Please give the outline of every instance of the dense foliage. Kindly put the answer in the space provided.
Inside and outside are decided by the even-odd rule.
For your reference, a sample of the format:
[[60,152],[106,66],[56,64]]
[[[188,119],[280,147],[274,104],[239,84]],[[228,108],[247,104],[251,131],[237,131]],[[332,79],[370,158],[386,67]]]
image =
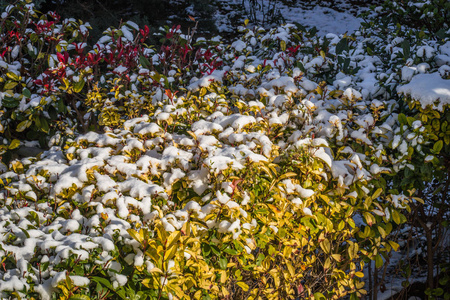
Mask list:
[[[376,278],[367,288],[368,265],[378,272],[388,267],[393,251],[401,250],[399,236],[406,223],[425,231],[428,255],[441,246],[449,211],[450,129],[450,34],[447,19],[431,18],[427,3],[409,4],[410,12],[395,1],[373,10],[359,31],[352,35],[319,37],[299,24],[290,24],[267,30],[259,27],[241,26],[239,36],[229,46],[217,38],[195,38],[193,27],[186,36],[177,26],[164,28],[160,48],[148,45],[150,30],[129,21],[108,29],[92,48],[86,42],[91,25],[72,19],[63,20],[55,13],[39,14],[32,4],[24,0],[6,8],[0,18],[0,130],[4,138],[0,151],[4,163],[0,165],[0,296],[51,299],[146,299],[236,299],[359,298],[369,291],[373,296],[384,283]],[[36,157],[14,158],[15,150],[37,143],[50,149]],[[428,294],[439,296],[446,292],[434,283],[434,254],[428,260]],[[427,15],[411,29],[397,22],[398,15],[411,13]],[[447,2],[434,0],[438,15],[449,8]],[[390,22],[375,22],[380,14]]]

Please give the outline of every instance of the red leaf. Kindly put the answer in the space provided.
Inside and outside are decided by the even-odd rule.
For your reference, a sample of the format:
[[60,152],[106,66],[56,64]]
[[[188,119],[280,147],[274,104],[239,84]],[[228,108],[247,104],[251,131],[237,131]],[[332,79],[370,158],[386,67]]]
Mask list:
[[304,291],[304,288],[302,284],[300,283],[297,287],[297,291],[299,295],[302,295]]
[[65,63],[65,59],[63,55],[61,53],[57,52],[56,54],[59,61],[60,62],[61,62]]

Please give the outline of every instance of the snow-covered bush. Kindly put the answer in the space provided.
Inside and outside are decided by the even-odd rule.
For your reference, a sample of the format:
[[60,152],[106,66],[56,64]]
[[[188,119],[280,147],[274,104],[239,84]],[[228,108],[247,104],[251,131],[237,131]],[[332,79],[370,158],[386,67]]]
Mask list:
[[[285,77],[266,81],[266,88],[259,87],[262,101],[226,101],[223,93],[231,93],[226,86],[212,83],[195,92],[196,84],[191,85],[192,97],[165,98],[156,106],[154,114],[126,121],[123,128],[101,134],[91,132],[66,143],[62,148],[54,147],[40,158],[11,162],[11,171],[0,175],[5,188],[2,198],[5,232],[9,232],[1,242],[4,253],[10,253],[4,278],[14,278],[21,262],[35,257],[25,275],[32,289],[42,294],[59,286],[56,278],[65,279],[59,272],[69,271],[69,275],[88,277],[92,288],[103,278],[112,281],[112,290],[138,285],[136,290],[175,296],[208,294],[213,298],[221,298],[230,293],[237,298],[263,295],[274,298],[288,298],[323,293],[329,297],[363,293],[363,257],[382,263],[381,255],[398,246],[386,238],[395,223],[402,223],[402,211],[410,200],[383,192],[382,173],[386,171],[381,153],[376,162],[357,152],[362,148],[375,153],[378,149],[364,136],[379,128],[366,123],[377,119],[383,108],[371,107],[363,119],[356,117],[358,100],[348,91],[342,98],[329,96],[328,92],[309,91],[308,98],[298,99],[305,91]],[[347,111],[353,105],[355,116],[346,122]],[[38,267],[50,261],[43,274]],[[320,284],[316,284],[317,278],[327,278]],[[130,264],[137,270],[128,274]],[[78,267],[71,265],[71,255]],[[92,271],[93,263],[100,266]],[[24,253],[23,248],[35,250]],[[255,80],[255,88],[261,85]]]
[[132,21],[121,24],[119,28],[109,28],[91,50],[87,43],[90,26],[71,19],[63,20],[54,12],[43,15],[34,10],[34,4],[21,1],[16,6],[11,5],[1,14],[0,72],[1,76],[0,119],[0,130],[5,139],[0,149],[0,153],[15,149],[18,145],[19,140],[39,140],[41,147],[46,147],[49,138],[56,133],[68,134],[99,129],[98,125],[117,126],[128,118],[151,112],[153,94],[157,98],[166,93],[177,90],[172,86],[188,82],[194,76],[210,73],[222,64],[221,60],[217,57],[220,47],[208,47],[203,41],[193,46],[192,35],[182,35],[179,27],[163,28],[162,47],[157,51],[145,44],[150,32],[149,27],[139,28]]
[[404,1],[386,0],[381,6],[376,8],[371,12],[376,15],[372,15],[371,22],[374,27],[384,28],[384,33],[389,34],[389,29],[395,28],[394,32],[398,33],[404,31],[410,31],[410,34],[415,32],[425,34],[432,38],[442,38],[446,36],[447,32],[450,28],[450,3],[445,0],[424,0]]
[[[450,101],[450,30],[448,20],[450,4],[446,1],[386,1],[382,7],[374,8],[373,13],[361,29],[361,34],[366,40],[366,46],[369,53],[373,53],[380,58],[382,72],[379,76],[380,84],[388,93],[387,97],[395,99],[399,105],[397,112],[398,127],[393,131],[394,135],[388,152],[392,159],[395,174],[388,184],[399,191],[417,190],[416,195],[422,199],[423,203],[418,202],[411,205],[411,212],[407,213],[408,225],[401,232],[406,233],[405,240],[411,240],[411,234],[415,235],[414,242],[417,246],[410,254],[421,257],[426,262],[427,288],[426,294],[430,297],[443,295],[442,289],[436,287],[434,276],[439,270],[439,264],[448,262],[448,245],[443,241],[448,234],[448,219],[450,215],[450,203],[448,199],[448,192],[450,168],[450,133],[448,126],[450,119],[449,105]],[[411,274],[409,270],[418,268],[407,263],[403,265],[407,279],[403,284],[408,285]],[[399,241],[401,245],[406,243]]]
[[[60,131],[50,139],[51,148],[38,157],[16,160],[0,165],[0,296],[42,297],[88,295],[92,298],[145,297],[152,299],[211,298],[253,299],[340,298],[348,295],[355,300],[368,292],[364,280],[367,263],[380,270],[399,247],[394,234],[422,204],[427,183],[448,179],[449,130],[449,39],[429,40],[422,37],[405,42],[405,37],[382,38],[377,30],[364,27],[353,36],[329,34],[322,38],[298,25],[290,24],[267,30],[242,26],[238,37],[228,46],[216,38],[208,40],[182,34],[179,27],[165,28],[163,46],[157,51],[144,43],[149,32],[127,21],[118,29],[110,28],[91,51],[77,41],[57,48],[54,41],[41,66],[27,63],[28,54],[13,56],[15,50],[7,46],[1,59],[3,87],[19,82],[4,93],[20,101],[12,108],[1,104],[3,130],[12,133],[6,138],[25,138],[12,132],[40,130],[43,120],[31,117],[36,110],[47,119],[53,109],[62,127],[47,121],[49,133]],[[21,2],[2,14],[2,20],[13,26],[12,11],[32,11],[32,5]],[[34,94],[50,100],[31,105]],[[50,32],[57,35],[62,29],[52,22]],[[11,126],[19,121],[26,122],[23,131]],[[47,39],[38,36],[34,43],[41,46]],[[10,150],[19,144],[19,140],[9,145]],[[20,111],[21,103],[31,110]],[[21,85],[31,80],[22,92]]]
[[[0,153],[4,153],[8,147],[12,150],[17,145],[18,139],[31,139],[38,140],[41,135],[50,134],[56,132],[50,128],[58,128],[58,123],[61,123],[60,117],[62,113],[67,111],[66,104],[57,95],[59,80],[65,71],[55,68],[59,62],[58,54],[65,51],[78,51],[84,47],[88,32],[89,25],[70,20],[61,21],[58,15],[54,13],[43,15],[38,14],[33,8],[33,4],[23,1],[14,6],[10,4],[1,15],[0,38],[0,131],[5,139],[0,147]],[[10,143],[15,139],[15,143]]]

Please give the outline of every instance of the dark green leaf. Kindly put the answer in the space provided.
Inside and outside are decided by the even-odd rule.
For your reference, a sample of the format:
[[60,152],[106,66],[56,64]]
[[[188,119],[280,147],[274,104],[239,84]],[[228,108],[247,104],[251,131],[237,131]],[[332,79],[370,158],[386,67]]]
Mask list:
[[226,258],[220,258],[219,261],[219,265],[221,269],[225,270],[227,269],[227,265],[228,263]]
[[30,98],[31,97],[31,93],[26,87],[24,90],[23,88],[22,95],[23,95],[27,98]]
[[113,288],[110,282],[106,279],[101,277],[93,276],[91,279],[91,280],[100,284],[103,286],[105,286],[110,289],[114,289]]
[[409,58],[410,56],[410,44],[408,40],[404,40],[402,44],[403,52],[403,53],[405,60]]

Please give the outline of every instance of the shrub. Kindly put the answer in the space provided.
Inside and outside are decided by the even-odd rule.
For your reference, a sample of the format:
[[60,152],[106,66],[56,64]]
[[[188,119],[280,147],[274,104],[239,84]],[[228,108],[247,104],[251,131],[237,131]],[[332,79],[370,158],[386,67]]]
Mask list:
[[[314,31],[290,24],[271,29],[240,27],[240,36],[230,45],[182,34],[179,27],[165,28],[160,51],[144,43],[150,31],[127,21],[117,29],[110,27],[92,50],[79,43],[60,45],[65,39],[54,41],[45,34],[32,43],[48,47],[41,66],[31,64],[23,46],[16,56],[8,45],[2,57],[2,88],[9,97],[2,105],[2,129],[11,133],[2,149],[19,146],[22,132],[44,131],[50,138],[50,149],[38,157],[15,160],[0,165],[0,213],[2,217],[0,249],[2,260],[0,296],[83,298],[217,299],[226,297],[240,299],[357,298],[380,287],[384,283],[376,277],[372,286],[365,287],[365,268],[374,264],[376,272],[388,266],[391,253],[400,249],[394,235],[424,205],[424,190],[449,176],[445,169],[448,156],[448,100],[415,93],[416,80],[434,78],[433,83],[446,86],[448,79],[446,57],[449,40],[412,39],[409,46],[398,39],[385,39],[392,47],[373,47],[382,38],[365,27],[356,35],[316,37]],[[17,17],[35,17],[32,5],[21,2],[2,15],[2,22],[13,28]],[[46,98],[28,111],[19,109],[35,96]],[[66,32],[56,21],[48,25],[51,33]],[[75,28],[70,36],[85,32],[80,23],[71,23]],[[57,114],[54,119],[42,112],[52,110]],[[42,130],[45,118],[62,122],[49,122]],[[13,108],[6,105],[11,99],[17,102]],[[16,39],[0,36],[14,45]],[[32,114],[40,110],[42,118]]]

